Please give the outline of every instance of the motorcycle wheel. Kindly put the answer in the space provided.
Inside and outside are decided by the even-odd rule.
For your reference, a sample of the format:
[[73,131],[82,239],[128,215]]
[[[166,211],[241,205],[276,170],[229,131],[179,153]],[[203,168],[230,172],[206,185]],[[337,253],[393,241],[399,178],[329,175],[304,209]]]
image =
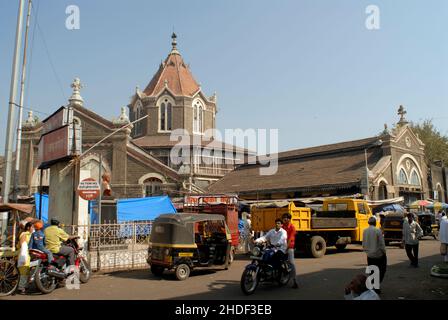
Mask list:
[[80,261],[79,272],[79,279],[81,283],[86,283],[90,280],[91,274],[91,268],[89,264],[86,259],[82,257]]
[[280,286],[282,286],[287,285],[290,280],[291,276],[291,272],[288,272],[288,267],[291,268],[288,264],[290,263],[288,262],[286,263],[285,263],[279,271],[280,273],[278,278],[278,282]]
[[245,269],[242,275],[240,283],[241,288],[244,294],[249,295],[253,294],[255,291],[258,285],[259,281],[258,273],[254,270],[249,269]]
[[46,271],[46,267],[41,266],[36,270],[35,279],[36,287],[44,294],[48,294],[52,292],[56,289],[57,285],[57,280],[53,277],[48,275]]

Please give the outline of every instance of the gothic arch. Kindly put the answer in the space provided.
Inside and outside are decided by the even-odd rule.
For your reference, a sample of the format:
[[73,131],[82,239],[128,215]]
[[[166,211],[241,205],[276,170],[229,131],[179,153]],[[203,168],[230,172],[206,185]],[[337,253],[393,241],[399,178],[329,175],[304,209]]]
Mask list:
[[148,173],[139,178],[138,183],[139,185],[143,185],[143,183],[147,180],[152,178],[159,179],[164,184],[168,183],[167,182],[166,178],[160,174],[158,173]]
[[[413,162],[415,166],[418,170],[418,173],[420,177],[423,177],[423,172],[416,158],[410,154],[403,154],[397,163],[396,170],[396,175],[398,176],[400,168],[405,168],[404,162],[406,159],[407,158],[408,158],[413,161]],[[408,173],[406,169],[405,170],[405,172]]]
[[[100,159],[99,154],[93,153],[89,153],[88,155],[84,157],[81,161],[81,169],[89,164],[89,162],[93,161],[97,163],[97,165],[99,165]],[[106,172],[112,174],[112,171],[110,166],[109,165],[107,160],[103,157],[102,161],[103,173]],[[96,176],[91,178],[95,178],[96,180]]]

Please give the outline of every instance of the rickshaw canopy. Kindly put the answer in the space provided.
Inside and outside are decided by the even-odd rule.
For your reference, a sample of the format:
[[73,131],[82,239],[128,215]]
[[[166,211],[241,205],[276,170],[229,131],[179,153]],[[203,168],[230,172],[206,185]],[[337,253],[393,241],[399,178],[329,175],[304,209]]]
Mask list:
[[[151,232],[150,242],[154,244],[188,245],[195,244],[194,229],[194,223],[208,221],[223,221],[225,225],[225,217],[221,215],[209,214],[185,213],[179,214],[163,214],[154,220]],[[226,231],[227,233],[227,226]]]

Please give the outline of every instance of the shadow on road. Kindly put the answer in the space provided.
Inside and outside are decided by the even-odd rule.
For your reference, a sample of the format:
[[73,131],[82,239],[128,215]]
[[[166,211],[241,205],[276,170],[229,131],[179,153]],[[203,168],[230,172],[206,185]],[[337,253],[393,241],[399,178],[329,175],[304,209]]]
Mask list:
[[[206,292],[176,297],[172,299],[205,300],[224,300],[228,299],[245,300],[261,300],[265,299],[294,300],[343,300],[344,288],[356,274],[365,272],[365,265],[356,265],[354,269],[330,268],[317,272],[300,274],[300,265],[298,265],[299,271],[298,280],[300,289],[293,289],[289,286],[281,287],[274,283],[265,283],[260,285],[253,296],[245,296],[241,291],[239,281],[231,280],[215,280],[208,284]],[[430,270],[433,265],[441,262],[440,255],[433,255],[419,259],[420,268],[411,267],[407,261],[388,266],[384,281],[381,286],[382,291],[381,300],[415,300],[419,299],[428,300],[448,300],[448,279],[435,278],[430,275]],[[403,249],[404,259],[406,257]]]

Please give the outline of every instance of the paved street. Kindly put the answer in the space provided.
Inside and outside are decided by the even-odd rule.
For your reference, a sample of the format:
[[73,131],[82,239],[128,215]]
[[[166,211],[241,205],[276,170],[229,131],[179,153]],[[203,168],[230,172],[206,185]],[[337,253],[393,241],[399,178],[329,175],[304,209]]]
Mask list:
[[[62,287],[49,295],[34,294],[27,296],[12,296],[4,299],[139,299],[274,299],[343,299],[343,287],[357,272],[361,272],[365,266],[365,256],[359,245],[350,245],[345,253],[337,253],[332,249],[324,258],[318,259],[299,257],[295,260],[298,267],[300,289],[296,290],[289,288],[280,288],[274,285],[264,284],[259,287],[253,296],[247,297],[242,294],[239,285],[240,277],[244,267],[248,262],[247,258],[240,255],[228,271],[195,271],[190,278],[183,282],[177,281],[172,273],[166,273],[162,279],[154,277],[148,270],[141,270],[130,272],[119,272],[94,276],[89,283],[82,285],[80,290],[68,290]],[[382,287],[382,299],[448,299],[448,279],[442,279],[431,277],[429,272],[432,265],[441,261],[439,253],[439,242],[432,240],[422,240],[420,247],[421,255],[420,267],[416,269],[410,267],[404,250],[397,247],[388,247],[388,269]]]

